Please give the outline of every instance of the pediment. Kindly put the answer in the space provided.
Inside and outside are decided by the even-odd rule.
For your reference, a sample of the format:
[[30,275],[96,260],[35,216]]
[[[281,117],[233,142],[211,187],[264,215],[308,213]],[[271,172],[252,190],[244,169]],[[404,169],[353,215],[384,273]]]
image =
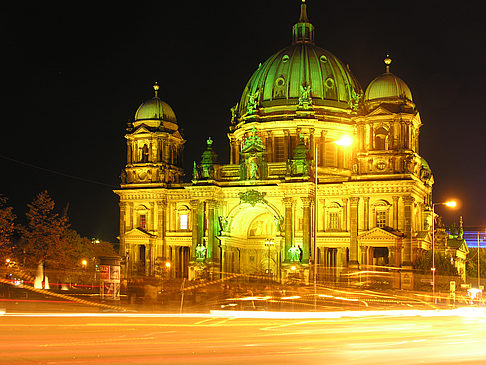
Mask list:
[[358,240],[362,242],[363,241],[394,241],[401,238],[401,235],[397,233],[387,231],[383,229],[376,227],[371,230],[358,235]]
[[138,127],[137,128],[133,133],[131,133],[132,135],[141,134],[150,134],[152,133],[147,127],[145,124],[143,124]]
[[142,239],[152,238],[155,236],[151,234],[143,229],[138,227],[139,228],[135,228],[125,233],[125,238]]
[[373,116],[393,115],[397,114],[393,112],[382,105],[375,109],[367,115],[368,117]]

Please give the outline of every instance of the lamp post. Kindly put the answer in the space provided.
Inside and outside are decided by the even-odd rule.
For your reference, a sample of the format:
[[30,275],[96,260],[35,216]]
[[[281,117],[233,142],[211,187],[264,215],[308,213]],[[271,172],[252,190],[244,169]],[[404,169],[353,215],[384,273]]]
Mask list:
[[436,303],[435,292],[435,274],[436,270],[435,263],[435,206],[438,205],[444,205],[450,208],[454,208],[457,205],[456,201],[451,200],[451,201],[444,202],[438,203],[432,203],[432,269],[431,267],[432,275],[432,294],[433,302]]
[[[316,140],[314,134],[314,210],[313,215],[314,225],[313,229],[314,233],[313,238],[313,251],[312,255],[313,273],[315,305],[316,307],[316,297],[317,275],[317,236],[318,226],[317,222],[318,210],[318,199],[317,195],[318,189],[317,156],[317,147]],[[343,147],[349,147],[353,144],[353,140],[351,136],[347,135],[343,135],[342,137],[337,140],[326,142],[327,143],[334,143],[338,146]]]

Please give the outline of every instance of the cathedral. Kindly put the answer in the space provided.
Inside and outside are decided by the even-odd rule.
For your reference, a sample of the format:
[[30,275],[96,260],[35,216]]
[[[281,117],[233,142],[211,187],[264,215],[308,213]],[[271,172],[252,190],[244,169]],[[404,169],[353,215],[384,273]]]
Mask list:
[[170,278],[217,278],[232,273],[267,276],[281,282],[298,278],[303,280],[336,281],[353,271],[379,269],[394,272],[393,287],[412,288],[414,262],[431,247],[432,192],[433,176],[427,163],[419,154],[420,117],[407,84],[392,72],[390,56],[384,60],[384,72],[363,89],[348,67],[333,54],[314,43],[314,27],[307,16],[307,5],[302,2],[298,21],[292,28],[292,43],[263,62],[249,79],[227,122],[230,157],[228,164],[220,164],[209,137],[200,160],[194,162],[191,182],[183,182],[182,158],[185,141],[172,108],[158,97],[158,84],[154,84],[154,97],[140,105],[127,129],[127,159],[120,186],[115,192],[120,197],[120,255],[125,258],[125,277],[146,276]]

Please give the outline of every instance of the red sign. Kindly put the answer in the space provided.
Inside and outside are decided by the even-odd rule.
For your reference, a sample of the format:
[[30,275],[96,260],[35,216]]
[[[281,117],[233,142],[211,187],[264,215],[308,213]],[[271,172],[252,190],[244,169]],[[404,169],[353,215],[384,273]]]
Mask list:
[[110,266],[106,265],[101,265],[99,266],[100,270],[100,280],[103,281],[109,281],[110,279]]

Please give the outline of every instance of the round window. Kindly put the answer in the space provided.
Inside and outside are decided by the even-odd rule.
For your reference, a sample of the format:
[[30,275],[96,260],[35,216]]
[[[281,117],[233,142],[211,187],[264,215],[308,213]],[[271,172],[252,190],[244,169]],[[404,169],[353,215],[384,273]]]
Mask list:
[[334,87],[334,80],[330,77],[326,79],[325,84],[326,88],[330,89]]
[[279,77],[276,81],[276,85],[279,87],[281,87],[285,85],[285,79],[283,77]]
[[284,55],[282,58],[283,63],[284,62],[287,62],[289,60],[289,56],[288,55]]
[[326,56],[325,55],[321,55],[320,57],[320,61],[324,63],[326,63],[328,60]]

